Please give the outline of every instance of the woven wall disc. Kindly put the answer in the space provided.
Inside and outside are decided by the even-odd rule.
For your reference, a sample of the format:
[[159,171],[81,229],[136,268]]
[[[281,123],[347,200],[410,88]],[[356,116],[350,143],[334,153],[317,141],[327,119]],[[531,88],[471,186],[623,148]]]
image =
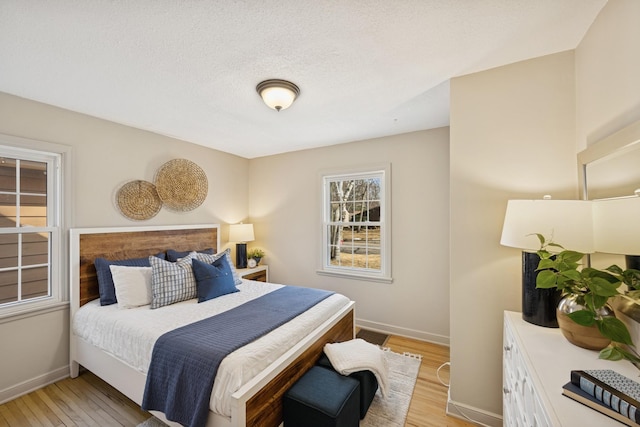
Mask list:
[[163,164],[156,173],[155,178],[155,185],[159,196],[165,207],[178,211],[189,211],[194,209],[201,205],[207,196],[208,188],[207,177],[203,169],[193,162],[185,159],[174,159]]
[[134,220],[146,220],[155,216],[160,210],[162,206],[162,202],[159,197],[155,186],[149,182],[141,180],[134,180],[126,183],[117,191],[116,198],[117,205],[123,215]]

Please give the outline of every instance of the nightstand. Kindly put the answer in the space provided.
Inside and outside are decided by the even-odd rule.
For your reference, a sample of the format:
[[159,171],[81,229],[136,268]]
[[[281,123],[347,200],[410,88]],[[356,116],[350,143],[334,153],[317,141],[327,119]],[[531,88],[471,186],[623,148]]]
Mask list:
[[244,279],[264,282],[268,282],[268,265],[260,265],[254,268],[236,269],[239,276]]

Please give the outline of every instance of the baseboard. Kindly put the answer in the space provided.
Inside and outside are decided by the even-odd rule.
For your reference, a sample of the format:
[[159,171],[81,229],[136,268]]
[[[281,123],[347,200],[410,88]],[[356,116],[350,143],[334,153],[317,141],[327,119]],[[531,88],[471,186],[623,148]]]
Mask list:
[[362,328],[378,332],[411,338],[442,345],[449,346],[449,337],[445,336],[412,329],[395,326],[378,322],[369,321],[364,319],[356,318],[356,325]]
[[0,391],[0,405],[30,392],[41,388],[45,386],[68,377],[69,377],[69,366],[65,366],[55,370],[23,382]]
[[503,427],[503,421],[501,416],[451,400],[449,392],[448,394],[446,412],[447,415],[467,421],[470,421],[481,426],[490,427]]

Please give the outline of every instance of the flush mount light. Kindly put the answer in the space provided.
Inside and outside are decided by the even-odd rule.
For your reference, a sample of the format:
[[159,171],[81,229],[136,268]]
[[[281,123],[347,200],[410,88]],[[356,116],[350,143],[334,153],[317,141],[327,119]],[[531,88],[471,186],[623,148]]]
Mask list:
[[288,81],[277,79],[271,79],[260,82],[256,87],[257,92],[258,92],[267,106],[278,111],[284,110],[289,107],[300,93],[298,86]]

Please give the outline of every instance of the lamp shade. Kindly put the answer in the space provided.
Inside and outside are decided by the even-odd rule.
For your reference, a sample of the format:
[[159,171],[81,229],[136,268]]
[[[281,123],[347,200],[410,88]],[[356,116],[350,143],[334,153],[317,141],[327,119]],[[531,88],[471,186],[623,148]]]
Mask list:
[[257,85],[256,89],[267,106],[278,111],[284,110],[291,106],[291,105],[300,93],[298,86],[293,83],[284,80],[274,79],[261,82]]
[[595,244],[595,250],[598,252],[629,255],[640,255],[640,197],[632,197],[598,200],[593,201],[593,221]]
[[540,243],[535,233],[543,234],[546,239],[561,245],[565,248],[585,253],[591,253],[595,252],[592,219],[592,205],[590,201],[574,200],[539,200],[509,200],[506,211],[500,243],[505,246],[519,248],[525,251],[537,251],[540,247]]
[[248,242],[254,240],[254,232],[252,224],[244,224],[236,224],[230,225],[229,232],[229,242]]

